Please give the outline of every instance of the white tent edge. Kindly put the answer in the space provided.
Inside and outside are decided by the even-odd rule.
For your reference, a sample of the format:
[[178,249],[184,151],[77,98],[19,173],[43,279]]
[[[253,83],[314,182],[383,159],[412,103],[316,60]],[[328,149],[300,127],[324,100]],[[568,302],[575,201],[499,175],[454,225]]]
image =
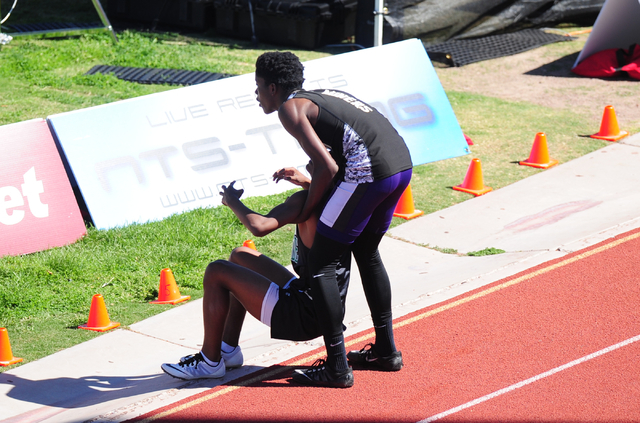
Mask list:
[[591,33],[573,66],[575,68],[580,62],[593,54],[603,50],[615,48],[626,48],[635,43],[640,43],[640,0],[606,0],[595,22]]

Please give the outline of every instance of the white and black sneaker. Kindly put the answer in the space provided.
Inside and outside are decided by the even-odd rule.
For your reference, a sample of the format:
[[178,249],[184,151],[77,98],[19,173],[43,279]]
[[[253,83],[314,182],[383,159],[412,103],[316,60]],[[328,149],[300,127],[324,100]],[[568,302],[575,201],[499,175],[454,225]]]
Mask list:
[[226,352],[223,350],[221,350],[221,356],[224,361],[226,369],[232,369],[240,367],[243,365],[243,354],[240,346],[236,346],[231,352]]
[[165,363],[161,365],[162,370],[169,375],[180,379],[189,380],[207,378],[220,378],[224,377],[226,372],[224,358],[221,359],[217,366],[213,366],[207,363],[201,353],[193,354],[182,358],[179,363],[175,364]]
[[400,351],[396,351],[385,357],[379,356],[376,352],[373,344],[369,343],[365,347],[358,351],[350,351],[347,355],[350,365],[357,370],[369,370],[392,371],[398,371],[402,369],[403,365],[402,355]]
[[300,369],[296,369],[292,376],[293,381],[304,385],[325,387],[346,388],[353,386],[354,382],[353,373],[351,367],[342,373],[338,373],[330,369],[326,364],[325,359],[318,359],[311,367],[305,370]]
[[[224,360],[225,365],[226,369],[232,369],[240,367],[243,365],[243,354],[241,348],[237,345],[232,352],[227,352],[221,350],[221,356]],[[179,362],[181,363],[192,358],[196,354],[192,354],[181,357]]]

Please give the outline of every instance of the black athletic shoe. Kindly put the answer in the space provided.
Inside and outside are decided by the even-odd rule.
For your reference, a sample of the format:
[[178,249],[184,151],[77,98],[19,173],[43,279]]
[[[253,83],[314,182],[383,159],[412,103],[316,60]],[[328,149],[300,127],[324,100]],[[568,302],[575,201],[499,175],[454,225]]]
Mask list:
[[365,347],[358,351],[350,351],[347,355],[349,362],[354,369],[390,371],[399,371],[403,366],[402,355],[400,351],[396,351],[385,357],[380,357],[376,352],[373,344],[369,343]]
[[297,369],[293,372],[292,377],[293,381],[304,385],[325,387],[346,388],[353,386],[354,382],[353,374],[351,368],[341,373],[336,373],[327,366],[324,359],[318,359],[309,369],[305,370]]

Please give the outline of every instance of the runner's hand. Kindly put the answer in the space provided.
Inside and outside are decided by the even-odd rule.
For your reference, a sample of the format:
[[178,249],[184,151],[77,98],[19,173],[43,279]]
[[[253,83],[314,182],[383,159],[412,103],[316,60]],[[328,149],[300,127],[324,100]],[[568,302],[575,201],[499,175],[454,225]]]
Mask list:
[[283,168],[277,171],[273,174],[273,180],[277,183],[281,180],[285,180],[295,185],[300,186],[306,189],[310,185],[311,180],[296,168],[290,167],[286,167],[288,168]]
[[234,185],[236,181],[232,181],[228,187],[224,185],[220,188],[223,190],[219,193],[222,197],[222,203],[228,207],[228,201],[239,200],[245,190],[241,189],[234,189]]

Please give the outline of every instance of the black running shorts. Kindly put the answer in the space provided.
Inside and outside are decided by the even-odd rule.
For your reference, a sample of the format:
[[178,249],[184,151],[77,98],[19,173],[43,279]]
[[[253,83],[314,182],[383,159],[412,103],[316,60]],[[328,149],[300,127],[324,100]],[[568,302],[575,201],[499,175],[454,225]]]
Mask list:
[[315,310],[312,298],[304,291],[302,291],[296,286],[295,281],[288,288],[279,290],[279,299],[275,305],[272,313],[271,322],[271,338],[295,341],[307,341],[318,337],[322,335],[317,322]]

